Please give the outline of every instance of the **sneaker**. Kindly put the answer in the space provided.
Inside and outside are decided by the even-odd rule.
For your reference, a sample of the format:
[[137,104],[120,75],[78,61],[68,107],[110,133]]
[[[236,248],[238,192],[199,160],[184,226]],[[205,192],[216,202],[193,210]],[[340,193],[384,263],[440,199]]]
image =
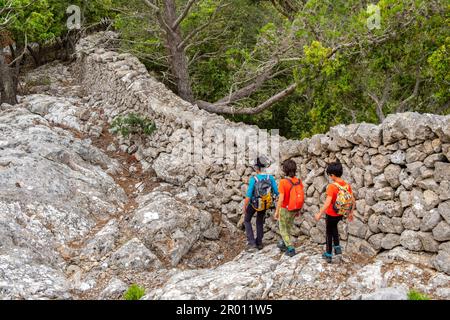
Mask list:
[[283,240],[280,240],[277,245],[278,248],[283,252],[285,252],[287,250],[287,246],[285,244]]
[[289,246],[286,251],[285,254],[290,257],[292,257],[296,254],[295,249],[294,247]]
[[262,244],[257,244],[256,246],[258,250],[262,250],[264,247],[265,246],[261,243]]
[[333,262],[332,261],[332,254],[325,252],[324,254],[323,252],[322,258],[323,258],[329,263]]
[[337,256],[338,255],[342,254],[342,251],[341,246],[337,245],[339,246],[334,246],[334,252]]

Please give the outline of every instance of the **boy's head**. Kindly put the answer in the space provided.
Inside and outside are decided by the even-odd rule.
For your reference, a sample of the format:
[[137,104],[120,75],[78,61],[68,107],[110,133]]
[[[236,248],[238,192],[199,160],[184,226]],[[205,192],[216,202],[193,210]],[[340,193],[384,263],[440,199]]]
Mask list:
[[339,178],[343,175],[343,169],[342,165],[339,161],[329,164],[326,170],[327,175],[331,177],[329,178],[333,178],[333,176]]
[[270,162],[268,158],[264,156],[259,156],[261,157],[257,157],[255,162],[254,167],[256,171],[262,171],[263,168],[267,168],[270,164]]
[[296,163],[292,160],[286,160],[285,162],[284,160],[282,167],[283,171],[286,176],[293,177],[296,175],[297,167]]

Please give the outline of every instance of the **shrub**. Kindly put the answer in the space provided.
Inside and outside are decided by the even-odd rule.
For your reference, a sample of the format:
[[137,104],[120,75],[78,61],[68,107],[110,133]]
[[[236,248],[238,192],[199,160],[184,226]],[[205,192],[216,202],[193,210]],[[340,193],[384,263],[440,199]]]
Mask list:
[[26,87],[41,86],[47,85],[51,85],[51,78],[48,76],[42,76],[42,77],[31,79],[26,80],[26,84],[25,82]]
[[145,289],[135,284],[132,284],[124,294],[123,298],[126,300],[140,300],[145,294]]
[[423,294],[413,289],[408,292],[408,300],[430,300],[430,298],[425,294]]
[[121,134],[125,138],[132,134],[141,134],[150,135],[156,130],[156,126],[152,120],[145,118],[133,113],[130,113],[124,116],[119,116],[114,119],[111,125],[111,130],[113,133],[117,133]]

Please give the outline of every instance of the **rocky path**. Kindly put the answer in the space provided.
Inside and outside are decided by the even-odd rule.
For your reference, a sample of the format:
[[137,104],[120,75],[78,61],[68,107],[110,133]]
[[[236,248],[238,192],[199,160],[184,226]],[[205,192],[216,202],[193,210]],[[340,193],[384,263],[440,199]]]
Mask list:
[[322,247],[302,237],[298,242],[299,254],[290,259],[282,255],[274,244],[269,243],[264,250],[253,254],[244,251],[244,234],[218,212],[207,212],[196,207],[197,196],[193,190],[173,186],[157,179],[150,167],[143,167],[136,156],[134,147],[123,144],[123,140],[111,135],[104,119],[102,102],[94,99],[77,84],[71,73],[70,66],[54,63],[32,71],[21,84],[25,93],[18,106],[1,105],[0,110],[0,299],[118,299],[130,284],[137,283],[146,289],[146,299],[337,299],[404,298],[409,289],[414,288],[440,299],[450,299],[450,277],[431,268],[420,255],[399,250],[368,260],[356,255],[345,255],[329,266],[321,258]]

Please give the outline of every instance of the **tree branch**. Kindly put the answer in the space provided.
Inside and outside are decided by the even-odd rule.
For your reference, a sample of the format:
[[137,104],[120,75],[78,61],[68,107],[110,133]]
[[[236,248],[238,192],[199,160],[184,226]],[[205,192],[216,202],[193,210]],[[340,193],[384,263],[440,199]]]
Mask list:
[[215,10],[211,15],[207,22],[200,26],[196,28],[187,35],[180,44],[178,44],[177,48],[178,50],[185,49],[189,40],[198,34],[207,27],[213,22],[217,12],[221,9],[229,5],[229,2],[228,4],[224,4],[217,6]]
[[171,28],[174,30],[178,27],[180,23],[184,20],[193,4],[198,0],[189,0],[185,8],[181,14],[172,25]]
[[270,107],[277,102],[283,99],[294,92],[297,86],[297,83],[294,83],[289,86],[280,92],[276,94],[261,104],[256,107],[252,108],[248,108],[236,109],[235,107],[224,104],[213,104],[203,101],[198,101],[196,102],[199,108],[210,112],[224,114],[244,114],[251,115],[259,113]]
[[416,97],[417,97],[421,80],[419,76],[417,74],[417,77],[413,93],[407,98],[399,103],[396,109],[396,111],[397,113],[404,112],[406,104]]
[[389,93],[391,86],[391,78],[388,78],[386,81],[381,100],[378,99],[376,95],[370,92],[368,92],[369,97],[375,102],[376,106],[376,113],[380,123],[381,123],[385,120],[385,116],[383,112],[383,107],[387,101],[389,94]]
[[161,9],[149,0],[143,0],[146,5],[150,8],[154,10],[159,23],[163,30],[163,31],[168,32],[172,34],[174,34],[174,32],[172,28],[169,25],[161,14]]
[[143,0],[146,5],[150,8],[154,10],[156,11],[154,12],[158,12],[156,13],[160,12],[160,8],[154,4],[149,0]]

